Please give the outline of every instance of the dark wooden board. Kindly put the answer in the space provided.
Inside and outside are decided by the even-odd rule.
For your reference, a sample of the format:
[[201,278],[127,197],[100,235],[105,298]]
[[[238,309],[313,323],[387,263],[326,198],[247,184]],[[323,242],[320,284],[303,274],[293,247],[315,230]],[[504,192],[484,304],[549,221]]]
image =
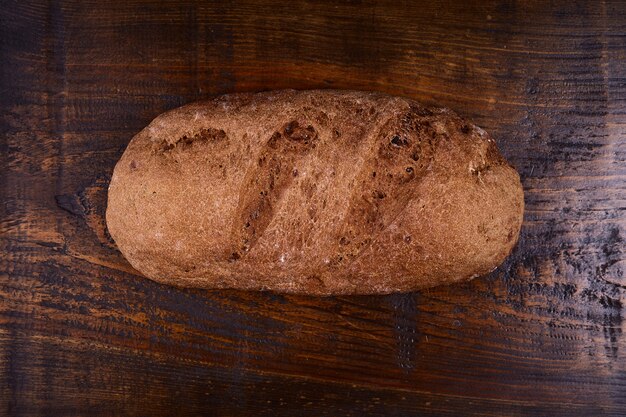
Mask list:
[[[626,3],[619,1],[373,1],[215,2],[136,0],[116,1],[2,1],[0,5],[0,227],[0,414],[13,416],[92,415],[338,416],[477,415],[626,415],[626,253]],[[116,249],[105,229],[106,188],[113,168],[131,137],[162,111],[214,94],[281,88],[340,88],[377,90],[450,107],[493,133],[503,153],[522,175],[527,207],[520,242],[509,260],[492,274],[465,284],[389,296],[319,298],[248,292],[183,290],[157,284],[136,274]]]

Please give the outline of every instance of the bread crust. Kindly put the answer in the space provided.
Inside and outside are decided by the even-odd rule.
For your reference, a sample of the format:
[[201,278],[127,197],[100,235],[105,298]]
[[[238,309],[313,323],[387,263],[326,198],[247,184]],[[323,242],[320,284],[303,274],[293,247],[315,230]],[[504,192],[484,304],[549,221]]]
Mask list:
[[445,108],[429,108],[409,99],[368,92],[328,90],[297,91],[283,90],[253,94],[232,94],[184,106],[160,115],[132,139],[114,170],[109,189],[106,219],[110,234],[133,267],[151,279],[176,286],[211,288],[236,288],[320,295],[343,294],[380,294],[412,290],[468,279],[490,272],[505,259],[517,241],[523,217],[523,192],[518,173],[503,159],[489,134]]

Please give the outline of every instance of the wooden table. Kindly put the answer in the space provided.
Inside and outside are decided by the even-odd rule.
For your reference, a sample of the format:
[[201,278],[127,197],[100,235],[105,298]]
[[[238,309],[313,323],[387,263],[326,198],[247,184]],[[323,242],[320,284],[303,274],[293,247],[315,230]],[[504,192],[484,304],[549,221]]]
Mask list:
[[[626,415],[626,255],[626,3],[606,1],[377,1],[213,2],[137,0],[117,1],[2,1],[0,15],[1,200],[0,317],[0,416],[102,416],[207,415],[211,416],[606,415]],[[509,260],[492,274],[465,284],[389,296],[319,298],[254,292],[182,290],[154,283],[136,274],[116,249],[105,228],[106,192],[112,169],[131,137],[161,112],[213,94],[284,88],[337,88],[377,90],[450,107],[493,133],[504,155],[522,174],[527,206],[520,242]]]

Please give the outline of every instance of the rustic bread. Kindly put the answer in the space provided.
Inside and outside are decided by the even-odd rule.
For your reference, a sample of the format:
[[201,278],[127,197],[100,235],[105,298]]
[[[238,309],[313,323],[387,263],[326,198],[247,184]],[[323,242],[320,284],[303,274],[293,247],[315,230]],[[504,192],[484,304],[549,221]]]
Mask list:
[[109,232],[131,265],[151,279],[179,286],[214,288],[266,289],[282,292],[314,294],[375,294],[406,291],[468,279],[490,272],[506,258],[517,240],[523,216],[523,192],[517,172],[503,159],[490,135],[445,108],[426,108],[413,100],[374,93],[330,90],[300,91],[287,90],[253,94],[234,94],[184,106],[161,115],[134,137],[115,168],[110,184],[106,217]]

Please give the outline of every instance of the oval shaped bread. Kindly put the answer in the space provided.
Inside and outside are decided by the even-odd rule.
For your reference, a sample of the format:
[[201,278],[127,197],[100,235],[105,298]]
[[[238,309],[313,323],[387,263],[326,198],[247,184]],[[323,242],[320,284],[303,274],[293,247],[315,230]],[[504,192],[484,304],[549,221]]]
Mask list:
[[152,279],[173,285],[212,288],[266,289],[282,292],[314,294],[368,294],[407,291],[449,282],[466,280],[491,271],[506,258],[517,240],[523,216],[523,193],[518,173],[501,157],[492,138],[485,132],[447,109],[425,107],[412,100],[375,93],[330,90],[300,91],[287,90],[255,94],[234,94],[184,106],[161,115],[134,137],[115,168],[110,184],[106,217],[110,234],[133,267]]

